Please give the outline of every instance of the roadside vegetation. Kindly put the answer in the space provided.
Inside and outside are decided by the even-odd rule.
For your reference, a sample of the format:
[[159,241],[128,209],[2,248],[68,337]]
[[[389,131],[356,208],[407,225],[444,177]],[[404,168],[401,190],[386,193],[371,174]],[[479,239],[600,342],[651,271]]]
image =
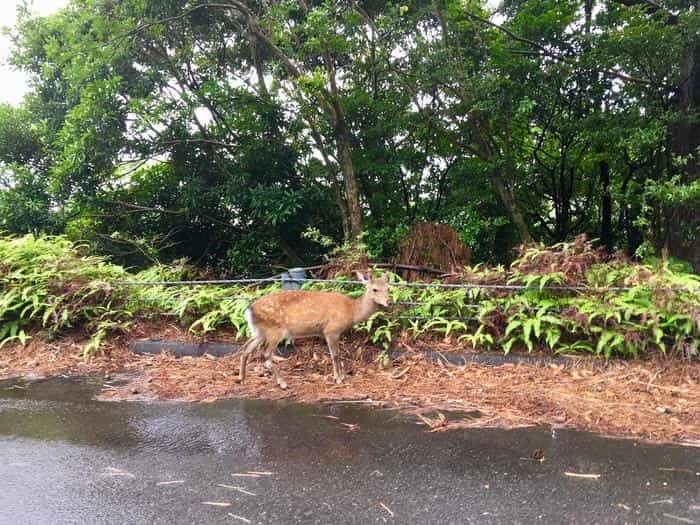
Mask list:
[[[393,273],[392,298],[395,304],[390,311],[378,313],[357,329],[367,334],[368,341],[385,351],[400,342],[442,342],[442,348],[511,351],[583,352],[611,356],[639,357],[658,353],[689,358],[697,355],[700,336],[700,277],[664,262],[637,265],[621,257],[609,257],[581,237],[569,243],[521,249],[520,257],[508,268],[476,265],[433,284],[406,282]],[[160,265],[132,273],[102,257],[86,254],[86,248],[61,237],[29,236],[0,238],[0,341],[26,343],[32,336],[50,340],[70,332],[80,331],[90,338],[84,348],[86,354],[98,349],[107,335],[126,332],[136,319],[153,318],[174,320],[195,335],[204,336],[224,329],[240,338],[248,336],[244,313],[251,300],[279,288],[279,283],[190,286],[168,286],[141,284],[151,282],[202,279],[202,272],[186,264]],[[325,282],[304,284],[308,288],[341,290],[358,295],[362,288],[342,283],[344,277]],[[461,282],[478,286],[467,288],[454,287]]]
[[[351,2],[72,0],[48,17],[34,16],[29,5],[20,7],[9,61],[31,77],[31,90],[19,107],[0,105],[0,233],[0,340],[25,342],[39,333],[50,339],[75,329],[90,335],[86,353],[98,349],[108,334],[123,331],[144,317],[173,319],[198,336],[225,330],[243,336],[247,303],[276,286],[128,286],[124,283],[218,276],[267,276],[281,268],[315,265],[328,258],[337,266],[325,275],[350,277],[349,266],[384,261],[436,268],[444,282],[483,285],[469,288],[407,286],[394,274],[394,309],[378,314],[361,327],[369,341],[385,351],[403,341],[440,341],[451,347],[517,351],[580,352],[627,357],[655,353],[689,356],[698,354],[698,276],[700,268],[700,186],[699,49],[700,11],[676,1],[587,0]],[[359,293],[359,288],[334,283],[307,285]],[[599,251],[581,236],[599,239]]]

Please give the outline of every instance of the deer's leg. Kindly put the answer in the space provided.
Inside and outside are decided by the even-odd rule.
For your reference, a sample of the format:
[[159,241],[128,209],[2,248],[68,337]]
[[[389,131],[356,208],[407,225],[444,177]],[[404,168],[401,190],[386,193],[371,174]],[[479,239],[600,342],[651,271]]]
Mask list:
[[339,335],[331,333],[325,333],[325,337],[331,356],[333,368],[333,374],[336,384],[342,383],[344,376],[342,364],[339,353]]
[[240,383],[244,381],[246,373],[246,368],[249,357],[260,345],[263,341],[263,339],[253,336],[255,337],[250,338],[239,351],[241,354],[239,376],[236,381],[236,382]]
[[264,351],[264,358],[265,360],[264,365],[272,374],[278,385],[283,389],[287,389],[288,385],[281,376],[273,358],[273,355],[282,337],[278,338],[268,338]]

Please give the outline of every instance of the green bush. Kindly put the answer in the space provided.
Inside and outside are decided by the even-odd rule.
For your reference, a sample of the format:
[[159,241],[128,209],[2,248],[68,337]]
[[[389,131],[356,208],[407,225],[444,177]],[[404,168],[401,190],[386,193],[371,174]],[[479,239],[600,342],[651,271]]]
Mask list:
[[110,264],[100,257],[80,256],[80,249],[62,237],[35,237],[29,235],[18,238],[5,238],[0,241],[0,339],[3,344],[16,339],[24,343],[29,337],[27,329],[31,326],[41,325],[52,335],[73,327],[84,326],[93,334],[86,350],[97,347],[108,330],[128,326],[133,314],[124,308],[121,292],[111,284],[127,275],[123,268]]
[[544,349],[557,353],[584,351],[610,357],[614,355],[636,357],[648,351],[669,352],[687,357],[697,356],[700,337],[700,278],[663,262],[654,266],[637,264],[615,258],[608,260],[585,239],[579,238],[569,243],[525,249],[509,269],[476,267],[465,269],[464,282],[487,285],[519,285],[525,288],[514,290],[483,288],[418,288],[397,286],[392,289],[393,300],[418,304],[406,306],[400,314],[378,313],[364,328],[372,328],[386,346],[401,333],[414,338],[438,334],[480,348],[497,348],[508,354],[513,348]]
[[[393,274],[391,293],[396,305],[390,312],[379,312],[359,328],[368,332],[370,341],[388,350],[397,338],[421,339],[437,336],[477,348],[493,348],[501,351],[547,349],[555,353],[582,351],[606,356],[636,356],[653,351],[696,357],[700,338],[700,277],[661,262],[651,265],[634,264],[618,259],[607,260],[582,239],[549,247],[530,247],[508,268],[467,267],[461,280],[486,287],[463,288],[408,286]],[[138,282],[193,280],[203,277],[197,269],[182,263],[131,273],[101,257],[87,255],[84,248],[61,237],[35,237],[0,237],[0,345],[15,340],[25,343],[32,333],[42,329],[45,337],[53,337],[72,329],[83,329],[90,337],[84,352],[95,351],[109,334],[127,330],[137,316],[174,317],[196,334],[208,333],[227,326],[242,336],[248,335],[244,312],[252,300],[279,288],[278,282],[264,286],[195,286],[125,285],[125,281]],[[321,283],[306,283],[305,289],[343,290],[357,297],[362,290],[333,280]],[[514,291],[487,286],[508,284],[525,286]]]
[[137,315],[174,316],[190,326],[192,331],[201,333],[210,331],[227,323],[240,331],[245,331],[244,311],[250,300],[275,288],[274,284],[263,289],[216,286],[127,286],[123,282],[187,280],[199,277],[196,270],[183,264],[168,266],[158,266],[133,274],[101,257],[86,255],[81,245],[74,245],[63,237],[29,236],[0,238],[0,346],[16,339],[25,344],[33,330],[41,328],[45,336],[50,338],[72,329],[83,329],[91,336],[84,349],[86,353],[99,348],[107,334],[127,330]]

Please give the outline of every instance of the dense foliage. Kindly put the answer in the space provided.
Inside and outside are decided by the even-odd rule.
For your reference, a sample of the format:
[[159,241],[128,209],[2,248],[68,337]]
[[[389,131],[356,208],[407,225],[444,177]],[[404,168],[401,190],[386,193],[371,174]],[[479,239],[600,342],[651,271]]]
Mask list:
[[220,287],[186,287],[134,286],[123,283],[150,281],[168,281],[200,277],[197,270],[185,265],[155,266],[134,274],[102,257],[85,255],[86,247],[74,244],[62,237],[41,237],[0,238],[0,340],[2,344],[15,340],[25,343],[30,337],[31,332],[40,329],[45,337],[52,338],[74,329],[91,335],[85,352],[97,349],[107,334],[123,331],[130,327],[136,317],[175,317],[195,331],[209,331],[220,323],[211,324],[211,317],[226,314],[225,321],[238,330],[246,330],[244,312],[250,301],[261,294],[277,288],[274,284],[263,289]]
[[481,261],[509,263],[520,241],[562,242],[585,231],[610,250],[666,252],[700,266],[698,150],[700,143],[700,11],[691,0],[505,0],[499,3],[474,0],[359,1],[301,0],[71,0],[67,8],[40,19],[23,10],[15,34],[14,64],[32,74],[33,88],[21,108],[0,106],[0,229],[10,233],[64,233],[125,264],[142,266],[184,258],[237,275],[269,273],[270,265],[295,265],[317,259],[328,247],[314,242],[312,231],[339,243],[365,235],[365,242],[383,257],[391,257],[408,224],[428,220],[452,225]]
[[508,353],[513,347],[547,349],[556,353],[584,351],[603,355],[638,356],[651,350],[697,357],[700,332],[700,278],[664,263],[651,266],[630,263],[618,258],[609,259],[580,237],[569,243],[560,243],[549,248],[537,247],[524,248],[508,270],[501,268],[467,268],[463,279],[483,287],[434,289],[430,288],[399,288],[395,295],[399,301],[420,303],[399,316],[387,315],[385,324],[371,337],[391,341],[395,327],[407,331],[413,339],[426,334],[440,333],[456,342],[467,342],[476,348],[495,348]]
[[[491,348],[508,352],[512,349],[544,349],[554,352],[590,352],[605,355],[635,356],[656,352],[696,357],[700,338],[700,278],[662,264],[655,267],[630,264],[619,259],[607,260],[582,239],[549,248],[527,248],[509,269],[482,267],[466,268],[462,279],[483,287],[462,288],[412,285],[393,276],[392,298],[395,303],[390,312],[379,312],[361,327],[373,343],[387,349],[399,339],[433,341],[437,338],[450,340],[457,347]],[[73,329],[87,332],[90,336],[85,352],[98,348],[106,335],[127,329],[136,318],[151,317],[176,319],[196,334],[206,334],[225,327],[241,336],[248,335],[244,312],[252,300],[279,287],[277,283],[265,286],[184,286],[128,285],[124,282],[169,281],[197,277],[197,271],[185,265],[156,266],[134,274],[101,258],[83,254],[84,247],[74,246],[62,237],[0,238],[0,342],[18,340],[23,343],[40,330],[47,337],[59,336]],[[362,293],[358,286],[349,290],[336,281],[304,285],[316,289],[345,289],[355,295]],[[516,284],[527,285],[519,290],[500,288]],[[566,290],[556,287],[563,285],[575,288]]]

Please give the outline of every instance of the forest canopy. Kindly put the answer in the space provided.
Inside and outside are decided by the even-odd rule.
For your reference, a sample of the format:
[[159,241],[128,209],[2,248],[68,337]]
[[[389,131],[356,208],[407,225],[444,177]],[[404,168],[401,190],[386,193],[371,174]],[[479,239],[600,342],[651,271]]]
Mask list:
[[314,263],[333,246],[361,240],[374,257],[390,259],[413,224],[428,221],[450,225],[473,251],[475,261],[508,262],[520,242],[560,242],[585,232],[609,251],[623,250],[631,255],[663,254],[686,260],[700,270],[700,119],[700,14],[697,1],[663,0],[510,0],[486,2],[474,0],[401,1],[71,0],[67,7],[48,17],[37,17],[23,7],[13,34],[12,64],[30,74],[33,87],[20,107],[0,105],[0,231],[12,234],[65,234],[124,264],[138,266],[187,258],[196,264],[236,275],[270,274],[270,267]]

